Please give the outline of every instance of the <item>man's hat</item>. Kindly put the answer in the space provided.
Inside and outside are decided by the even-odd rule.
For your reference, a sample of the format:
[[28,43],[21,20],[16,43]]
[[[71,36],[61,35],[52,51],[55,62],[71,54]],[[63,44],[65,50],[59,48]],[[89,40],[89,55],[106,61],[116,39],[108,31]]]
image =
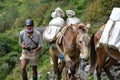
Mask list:
[[26,27],[28,25],[34,26],[32,25],[34,25],[34,21],[31,19],[27,19],[25,22]]

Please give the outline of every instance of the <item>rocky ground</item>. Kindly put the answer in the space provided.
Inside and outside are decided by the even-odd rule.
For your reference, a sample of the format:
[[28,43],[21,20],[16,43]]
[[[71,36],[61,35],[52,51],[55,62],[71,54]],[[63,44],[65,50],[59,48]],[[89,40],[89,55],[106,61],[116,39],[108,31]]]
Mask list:
[[[82,64],[85,65],[83,67],[79,68],[77,75],[77,77],[80,77],[84,80],[89,80],[87,78],[89,75],[89,69],[90,65],[87,63]],[[120,61],[119,64],[115,65],[111,67],[111,73],[115,78],[115,80],[120,80]],[[51,70],[47,73],[46,78],[46,80],[54,80],[54,75],[52,67]],[[101,76],[102,80],[107,80],[105,79],[109,80],[108,79],[105,72],[103,71]],[[96,71],[93,76],[94,76],[94,80],[97,80]]]

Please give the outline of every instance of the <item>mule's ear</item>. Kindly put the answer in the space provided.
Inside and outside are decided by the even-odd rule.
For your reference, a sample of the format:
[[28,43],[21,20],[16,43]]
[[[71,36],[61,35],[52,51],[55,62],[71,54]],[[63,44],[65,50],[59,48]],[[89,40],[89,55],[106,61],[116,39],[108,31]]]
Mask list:
[[86,32],[88,32],[91,26],[92,25],[88,23],[85,27],[84,30],[85,28]]
[[84,29],[85,25],[86,24],[81,23],[79,24],[78,25],[79,29]]

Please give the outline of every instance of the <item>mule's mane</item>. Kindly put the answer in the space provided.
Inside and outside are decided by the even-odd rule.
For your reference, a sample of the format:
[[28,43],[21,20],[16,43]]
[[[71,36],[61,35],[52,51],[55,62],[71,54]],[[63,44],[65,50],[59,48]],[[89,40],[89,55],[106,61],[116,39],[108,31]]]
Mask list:
[[68,29],[74,32],[77,32],[79,29],[78,25],[74,24],[70,25],[69,25]]

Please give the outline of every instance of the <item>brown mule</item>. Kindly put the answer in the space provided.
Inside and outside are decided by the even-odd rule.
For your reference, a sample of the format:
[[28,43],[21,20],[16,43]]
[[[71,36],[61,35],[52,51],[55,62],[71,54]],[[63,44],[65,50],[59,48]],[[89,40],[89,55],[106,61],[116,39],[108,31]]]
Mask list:
[[104,47],[97,47],[95,46],[99,43],[98,42],[100,39],[105,26],[104,24],[98,31],[98,32],[93,34],[90,41],[90,48],[91,46],[90,55],[90,72],[92,73],[94,71],[96,63],[96,59],[97,61],[97,67],[96,68],[97,72],[97,76],[98,80],[101,80],[101,74],[103,67],[104,69],[104,70],[108,76],[109,80],[114,80],[113,76],[111,75],[110,70],[111,66],[117,63],[117,60],[114,59],[110,57],[109,58],[107,61],[107,55],[108,57],[107,52],[109,55],[109,51],[108,53]]
[[[50,54],[53,61],[53,67],[55,75],[55,79],[58,80],[60,80],[62,69],[63,71],[63,69],[65,65],[65,70],[66,74],[63,76],[66,76],[62,79],[67,80],[75,80],[75,74],[77,71],[79,66],[80,60],[80,56],[82,60],[83,59],[88,59],[88,47],[89,39],[90,39],[88,35],[88,31],[90,27],[90,24],[85,25],[81,23],[82,24],[76,25],[69,25],[67,29],[63,35],[62,38],[61,44],[57,44],[57,47],[55,46],[56,47],[52,46],[50,48]],[[58,58],[60,58],[62,60],[59,66],[58,62]]]

